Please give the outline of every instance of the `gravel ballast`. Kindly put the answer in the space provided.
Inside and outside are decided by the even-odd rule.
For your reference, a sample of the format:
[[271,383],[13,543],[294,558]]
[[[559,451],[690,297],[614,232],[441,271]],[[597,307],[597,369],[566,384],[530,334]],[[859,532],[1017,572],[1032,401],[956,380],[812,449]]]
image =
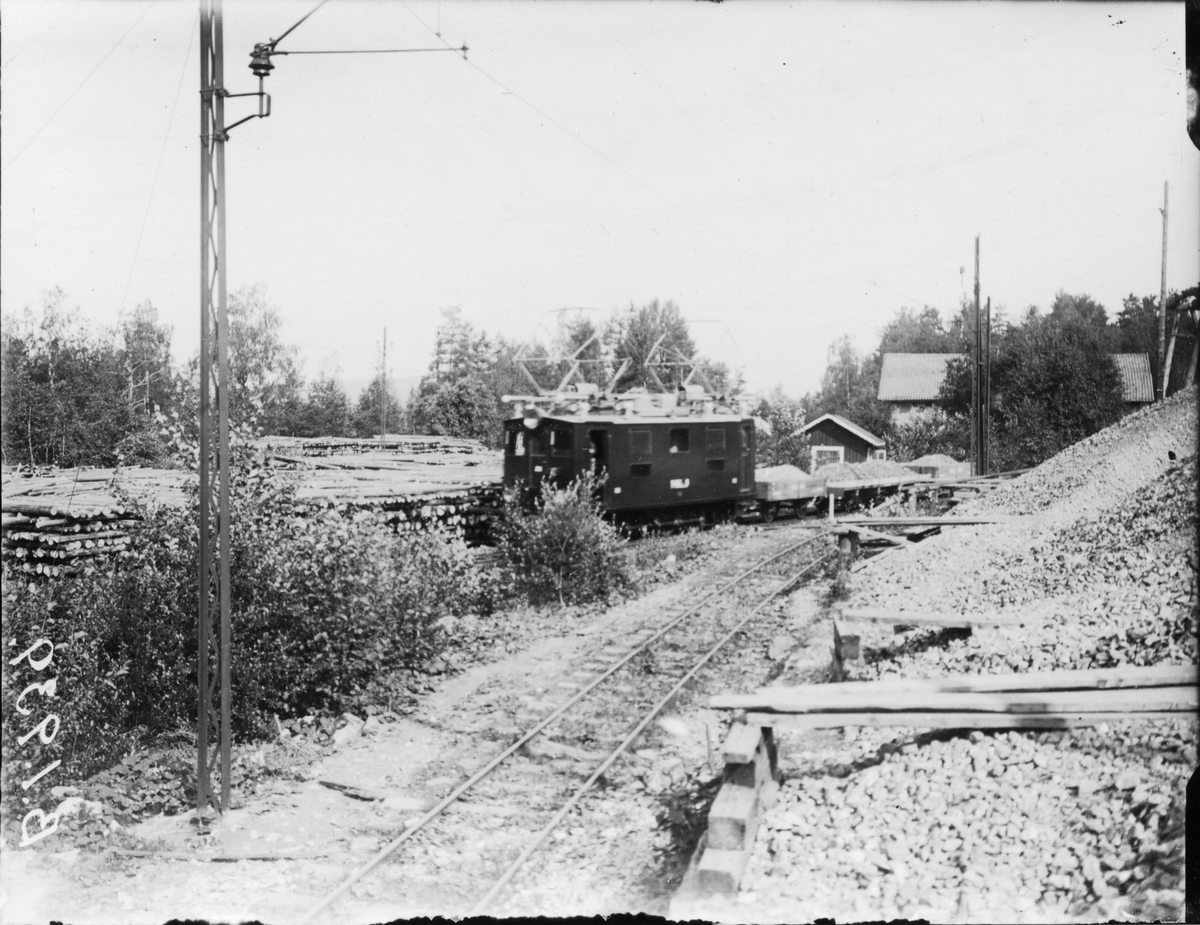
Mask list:
[[[836,748],[814,748],[813,733],[782,734],[785,779],[774,807],[764,813],[741,895],[708,908],[713,917],[749,921],[863,920],[898,916],[936,921],[1046,921],[1177,918],[1182,915],[1184,792],[1196,760],[1197,722],[1191,719],[1128,722],[1050,733],[845,729]],[[1191,389],[1083,441],[988,496],[961,506],[960,513],[1044,514],[1029,522],[954,528],[851,574],[847,606],[958,613],[1005,612],[1031,618],[1024,628],[976,632],[924,629],[895,635],[887,624],[865,630],[866,658],[850,678],[930,678],[959,673],[992,674],[1129,665],[1197,664],[1195,390]]]

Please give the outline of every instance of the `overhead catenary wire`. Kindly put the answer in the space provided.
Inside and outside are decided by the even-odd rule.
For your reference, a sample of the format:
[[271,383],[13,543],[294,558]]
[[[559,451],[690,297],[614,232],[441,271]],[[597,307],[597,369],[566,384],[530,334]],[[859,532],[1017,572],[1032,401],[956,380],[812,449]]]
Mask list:
[[[548,114],[500,80],[482,68],[475,62],[464,55],[463,60],[480,74],[498,86],[507,94],[519,101],[602,159],[631,179],[636,183],[674,208],[683,211],[681,207],[664,194],[623,166],[612,159],[585,139]],[[396,1],[428,31],[437,36],[449,49],[454,50],[440,35],[411,10],[403,0]]]
[[[693,218],[700,218],[642,179],[630,170],[612,159],[581,136],[551,116],[480,66],[477,62],[464,56],[464,60],[476,71],[582,145],[648,191],[683,214]],[[811,291],[834,279],[845,278],[861,279],[881,289],[887,288],[855,274],[843,274],[837,277],[826,277],[793,287],[791,291],[795,294]],[[440,34],[409,7],[405,0],[396,1],[424,28],[450,48],[449,44]],[[766,297],[782,308],[790,311],[793,306],[786,304],[775,294],[768,292]],[[727,243],[752,258],[759,256],[740,246],[736,239],[728,239]],[[851,207],[851,211],[858,212]]]
[[125,39],[159,0],[151,0],[133,22],[84,78],[5,165],[5,169],[11,166],[31,145],[83,87],[124,41]]
[[188,43],[180,76],[152,181],[136,244],[130,263],[130,268],[121,301],[121,309],[123,312],[137,262],[144,233],[153,202],[158,178],[166,151],[177,106],[187,69],[199,19],[198,8],[189,31]]
[[292,55],[309,54],[313,55],[326,54],[363,54],[386,53],[425,52],[454,52],[465,53],[469,50],[465,44],[460,48],[411,48],[377,49],[322,50],[274,50],[271,55]]
[[290,27],[277,38],[271,40],[269,44],[273,47],[281,41],[328,2],[328,0],[319,0],[316,6]]

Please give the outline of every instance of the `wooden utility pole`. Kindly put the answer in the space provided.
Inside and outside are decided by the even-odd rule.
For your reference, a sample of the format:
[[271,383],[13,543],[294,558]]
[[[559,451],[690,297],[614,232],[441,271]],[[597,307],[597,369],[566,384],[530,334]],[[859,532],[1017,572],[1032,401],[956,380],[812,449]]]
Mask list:
[[990,402],[991,380],[991,352],[990,348],[991,328],[990,296],[987,300],[984,323],[983,350],[983,371],[981,383],[982,388],[981,405],[981,474],[987,474],[990,463]]
[[972,368],[972,448],[974,475],[982,475],[986,472],[982,469],[983,456],[981,418],[980,418],[982,331],[980,307],[980,236],[976,235],[975,244],[974,319],[974,331],[975,339]]
[[380,445],[382,450],[385,440],[387,412],[387,377],[386,354],[386,326],[383,333],[382,353],[380,401],[381,426],[380,437]]
[[1164,205],[1160,211],[1162,215],[1162,249],[1159,324],[1158,349],[1159,373],[1156,401],[1164,401],[1169,371],[1165,365],[1166,301],[1167,236],[1168,222],[1168,201],[1169,183],[1164,180]]

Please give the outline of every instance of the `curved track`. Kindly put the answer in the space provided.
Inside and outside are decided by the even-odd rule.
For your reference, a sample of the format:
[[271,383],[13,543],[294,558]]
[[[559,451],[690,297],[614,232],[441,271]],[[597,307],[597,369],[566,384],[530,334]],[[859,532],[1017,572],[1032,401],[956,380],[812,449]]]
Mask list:
[[[621,730],[620,741],[547,820],[474,907],[475,914],[492,911],[502,892],[531,856],[585,795],[612,767],[678,693],[774,600],[792,589],[805,576],[834,553],[824,529],[768,557],[726,581],[681,612],[642,629],[634,646],[565,702],[452,791],[315,906],[303,922],[310,923],[355,884],[532,741],[569,714],[582,740],[611,740],[613,728]],[[596,691],[622,673],[638,672],[647,663],[672,666],[673,671],[641,670],[635,691],[627,685],[611,685],[603,691]],[[689,666],[680,673],[680,664]]]

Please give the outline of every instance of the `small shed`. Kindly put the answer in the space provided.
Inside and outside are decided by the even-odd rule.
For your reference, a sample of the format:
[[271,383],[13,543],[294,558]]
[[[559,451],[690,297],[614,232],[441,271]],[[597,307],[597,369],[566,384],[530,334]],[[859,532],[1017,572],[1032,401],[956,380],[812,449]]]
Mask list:
[[796,435],[808,435],[811,439],[811,470],[815,472],[820,465],[836,462],[859,463],[869,459],[886,459],[885,441],[845,418],[835,414],[825,414],[796,431]]

